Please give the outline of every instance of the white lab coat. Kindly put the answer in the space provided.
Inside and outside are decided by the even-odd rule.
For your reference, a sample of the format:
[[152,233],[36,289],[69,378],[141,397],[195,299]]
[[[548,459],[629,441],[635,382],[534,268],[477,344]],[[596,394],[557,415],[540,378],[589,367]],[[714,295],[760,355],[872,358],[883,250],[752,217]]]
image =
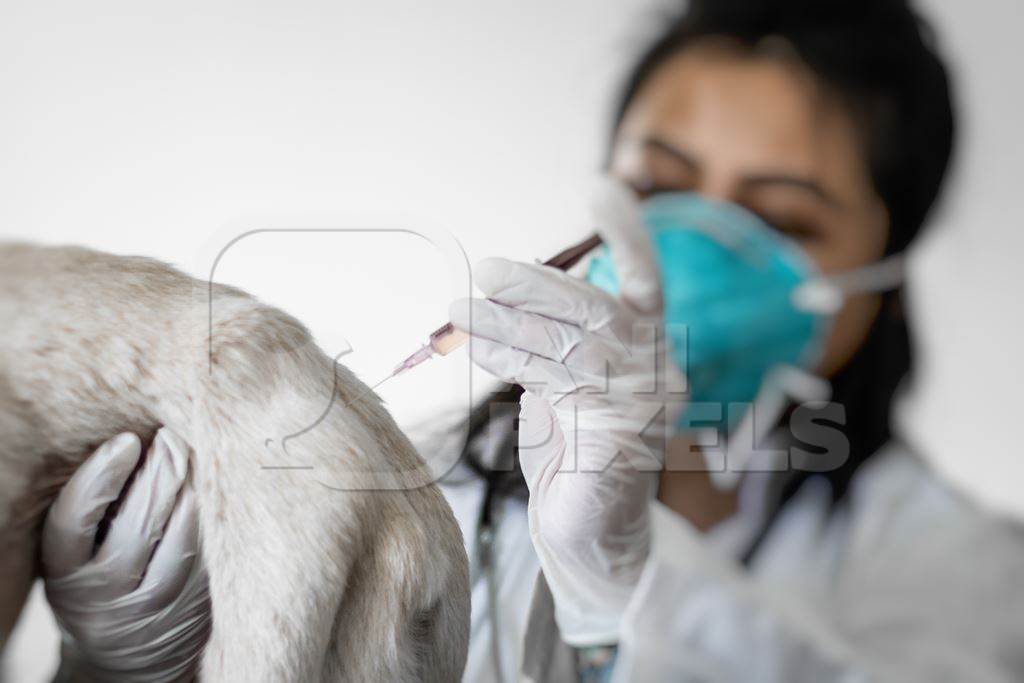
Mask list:
[[[614,681],[964,681],[1024,681],[1024,527],[988,515],[938,481],[922,463],[902,447],[891,445],[862,468],[852,482],[847,505],[829,515],[827,484],[810,479],[781,514],[748,569],[736,560],[761,524],[763,476],[748,475],[741,491],[740,513],[701,536],[682,518],[654,503],[654,548],[625,617]],[[505,502],[497,535],[497,575],[503,680],[575,681],[572,651],[559,640],[551,602],[530,543],[523,502]],[[474,571],[471,653],[464,681],[497,681],[491,650],[488,598],[484,576]],[[443,486],[458,516],[472,559],[475,551],[475,529],[483,487],[479,482]]]
[[[440,482],[440,487],[452,508],[461,529],[470,563],[471,605],[470,645],[463,680],[469,683],[511,683],[518,680],[523,657],[523,641],[534,588],[540,569],[529,535],[525,499],[502,499],[496,507],[492,524],[495,528],[490,575],[481,562],[478,522],[485,491],[484,482],[463,465],[459,465]],[[511,431],[513,414],[492,421],[485,435],[477,439],[473,446],[482,461],[491,465],[496,461],[498,450]],[[432,453],[461,447],[461,438],[451,439],[448,434],[458,430],[455,425],[443,426],[429,425],[418,438],[412,437],[422,453]],[[496,591],[497,614],[491,608],[489,579]],[[493,639],[497,623],[497,654]]]
[[539,564],[531,543],[528,529],[525,503],[517,500],[504,500],[497,513],[493,571],[497,592],[497,620],[502,677],[498,676],[493,641],[495,624],[488,594],[487,578],[479,560],[479,542],[476,526],[483,497],[483,486],[480,481],[459,485],[443,484],[442,489],[452,506],[462,530],[470,562],[471,596],[472,604],[469,651],[463,680],[467,683],[510,683],[518,680],[523,657],[523,639],[529,614],[531,599],[539,571]]

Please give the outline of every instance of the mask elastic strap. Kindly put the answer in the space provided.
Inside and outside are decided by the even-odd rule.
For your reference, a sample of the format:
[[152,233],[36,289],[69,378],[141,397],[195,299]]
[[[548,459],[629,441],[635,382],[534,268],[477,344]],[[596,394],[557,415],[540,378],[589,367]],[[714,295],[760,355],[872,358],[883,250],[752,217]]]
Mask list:
[[846,298],[854,294],[885,292],[898,288],[904,281],[906,269],[906,256],[902,251],[874,263],[831,276],[822,276],[806,282],[795,288],[791,294],[793,306],[799,310],[812,313],[831,314],[837,313]]

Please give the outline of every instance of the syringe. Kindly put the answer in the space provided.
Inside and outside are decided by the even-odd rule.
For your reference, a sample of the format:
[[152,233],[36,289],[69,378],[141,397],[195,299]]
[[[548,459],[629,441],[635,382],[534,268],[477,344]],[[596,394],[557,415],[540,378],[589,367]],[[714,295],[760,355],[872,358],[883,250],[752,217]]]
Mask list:
[[[456,328],[449,322],[430,334],[428,342],[398,365],[388,378],[393,377],[437,355],[444,356],[465,344],[469,339],[469,334]],[[594,234],[583,241],[561,252],[542,264],[562,270],[567,270],[580,261],[584,256],[602,243],[600,235]]]

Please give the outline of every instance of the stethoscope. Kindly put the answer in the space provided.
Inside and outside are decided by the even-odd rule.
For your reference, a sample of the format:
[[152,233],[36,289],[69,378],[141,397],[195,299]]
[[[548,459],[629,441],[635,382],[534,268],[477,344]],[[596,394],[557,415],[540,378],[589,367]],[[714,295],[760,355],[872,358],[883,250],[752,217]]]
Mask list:
[[478,518],[476,531],[477,549],[477,565],[482,573],[486,586],[489,618],[491,622],[491,655],[498,682],[503,682],[501,642],[500,635],[499,590],[495,562],[495,545],[498,523],[497,516],[494,511],[496,501],[500,498],[497,493],[497,477],[488,477],[485,481],[485,491]]
[[[486,586],[488,610],[491,627],[490,649],[497,680],[503,683],[502,652],[500,633],[501,614],[496,559],[496,547],[497,535],[501,520],[501,504],[508,496],[508,484],[512,475],[512,469],[492,468],[474,468],[484,481],[484,494],[480,505],[476,526],[475,581],[477,576],[482,576]],[[504,438],[499,453],[509,452],[509,441],[514,445],[516,436],[513,422],[512,427]]]

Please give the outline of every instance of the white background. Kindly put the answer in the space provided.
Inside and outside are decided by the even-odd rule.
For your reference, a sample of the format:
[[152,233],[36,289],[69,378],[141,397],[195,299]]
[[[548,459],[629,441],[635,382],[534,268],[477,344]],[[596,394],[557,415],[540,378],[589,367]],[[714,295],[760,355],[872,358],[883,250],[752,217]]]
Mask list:
[[[436,243],[394,233],[261,234],[243,240],[225,254],[216,279],[243,287],[299,316],[331,354],[353,347],[345,362],[373,382],[445,320],[448,300],[470,291],[465,264],[493,254],[523,259],[548,256],[588,233],[584,197],[589,178],[601,161],[615,83],[658,20],[654,0],[522,0],[516,3],[461,0],[354,2],[110,2],[4,0],[0,16],[0,237],[86,245],[115,252],[151,255],[205,277],[215,254],[232,236],[258,228],[399,228],[420,231]],[[976,481],[1006,506],[1020,498],[1021,471],[1005,474],[1016,449],[1016,387],[1022,378],[1016,352],[1022,346],[1020,258],[1024,225],[1018,181],[1024,158],[1017,36],[1022,12],[1015,0],[972,2],[926,2],[956,68],[965,123],[957,178],[931,239],[915,261],[913,289],[923,371],[903,412],[904,432],[962,482]],[[469,367],[461,354],[437,361],[379,390],[403,425],[442,411],[465,410]],[[53,629],[38,611],[12,647],[11,681],[43,680],[52,667]]]

